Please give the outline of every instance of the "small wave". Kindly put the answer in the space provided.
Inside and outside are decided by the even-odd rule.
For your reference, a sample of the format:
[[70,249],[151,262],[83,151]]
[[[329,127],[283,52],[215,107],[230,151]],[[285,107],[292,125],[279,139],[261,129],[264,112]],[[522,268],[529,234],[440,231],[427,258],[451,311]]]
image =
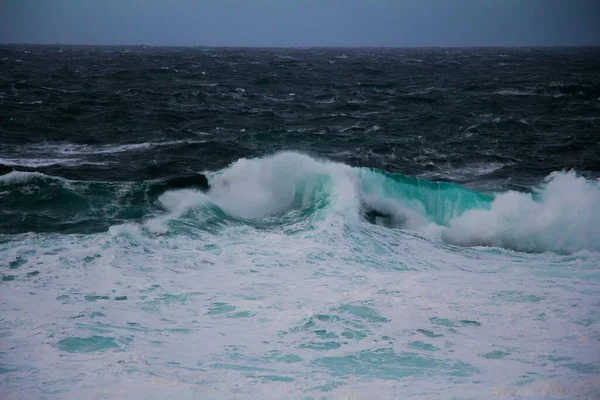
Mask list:
[[480,163],[470,164],[462,167],[446,168],[438,172],[428,173],[422,175],[426,177],[436,179],[440,179],[440,178],[456,180],[472,179],[472,178],[491,174],[499,170],[512,163],[489,162],[491,163]]
[[569,84],[558,82],[551,82],[550,84],[542,86],[522,87],[505,88],[492,93],[496,95],[511,96],[532,96],[551,97],[556,98],[568,96],[589,100],[591,100],[597,97],[600,90],[597,86],[593,86],[576,84]]
[[516,89],[504,89],[494,92],[493,94],[505,96],[534,96],[538,95],[535,92],[531,91],[522,90]]
[[[161,147],[177,146],[183,144],[192,144],[203,143],[203,141],[185,140],[176,140],[178,141],[151,142],[128,144],[115,144],[98,146],[88,145],[80,145],[68,143],[57,143],[59,144],[46,143],[23,147],[16,147],[14,151],[30,153],[34,152],[38,154],[50,154],[70,156],[77,155],[95,155],[142,151],[154,148]],[[85,163],[90,164],[89,162],[76,158],[59,158],[49,159],[26,160],[12,159],[0,159],[0,163],[8,165],[18,165],[35,167],[71,163]],[[106,163],[91,163],[93,165],[103,165]]]
[[70,180],[37,172],[13,171],[0,177],[0,208],[4,214],[0,220],[0,231],[15,234],[30,232],[92,233],[105,231],[113,224],[140,219],[147,213],[149,204],[144,194],[147,185],[141,184],[106,182],[90,182]]
[[144,227],[151,232],[162,234],[168,232],[168,222],[179,218],[188,211],[196,207],[210,204],[210,199],[207,195],[196,190],[183,189],[179,190],[167,191],[160,196],[158,200],[162,207],[167,210],[167,214],[155,217],[145,222]]
[[153,148],[174,146],[182,144],[191,144],[202,143],[202,141],[179,140],[177,141],[155,142],[118,145],[95,146],[73,145],[67,145],[58,150],[63,154],[106,154],[128,152],[147,150]]
[[17,166],[33,168],[45,167],[59,165],[73,166],[84,165],[106,165],[109,163],[103,162],[94,162],[88,161],[78,158],[38,158],[34,159],[12,158],[0,158],[0,163],[1,165],[17,167]]
[[329,97],[331,98],[322,99],[324,100],[318,100],[314,102],[317,104],[333,104],[336,100],[337,102],[337,98],[333,97]]
[[63,93],[67,93],[72,94],[82,92],[79,90],[69,90],[57,88],[48,87],[44,86],[40,86],[40,88],[49,91],[57,91]]
[[59,179],[37,172],[12,171],[4,175],[0,176],[0,184],[9,185],[17,183],[21,183],[26,182],[33,178],[54,179]]
[[144,150],[153,147],[151,143],[140,143],[138,144],[117,145],[97,146],[77,145],[67,144],[63,146],[56,146],[56,151],[61,154],[69,155],[86,154],[106,154]]

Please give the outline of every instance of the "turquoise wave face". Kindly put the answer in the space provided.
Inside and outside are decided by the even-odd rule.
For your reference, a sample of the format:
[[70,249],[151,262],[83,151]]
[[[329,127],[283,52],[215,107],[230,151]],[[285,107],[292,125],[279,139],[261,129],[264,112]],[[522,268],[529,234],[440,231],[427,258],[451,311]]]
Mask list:
[[377,199],[387,199],[421,216],[428,222],[447,227],[451,221],[470,209],[489,209],[494,197],[486,195],[452,183],[431,181],[421,178],[389,173],[372,169],[361,169],[358,173],[363,196],[369,198],[366,204],[377,209],[377,204],[385,214],[385,202],[377,202]]

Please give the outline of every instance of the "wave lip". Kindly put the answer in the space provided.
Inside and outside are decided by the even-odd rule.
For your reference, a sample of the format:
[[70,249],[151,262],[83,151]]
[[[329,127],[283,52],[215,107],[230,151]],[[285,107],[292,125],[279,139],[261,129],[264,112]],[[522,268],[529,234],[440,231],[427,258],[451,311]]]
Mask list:
[[[351,175],[352,168],[343,164],[317,160],[302,154],[291,152],[282,152],[268,157],[255,159],[240,159],[229,167],[212,175],[211,189],[209,193],[214,202],[227,213],[240,218],[258,218],[282,214],[293,209],[327,205],[344,207],[345,203],[358,201]],[[358,210],[358,204],[353,207]],[[329,210],[335,212],[334,208]]]

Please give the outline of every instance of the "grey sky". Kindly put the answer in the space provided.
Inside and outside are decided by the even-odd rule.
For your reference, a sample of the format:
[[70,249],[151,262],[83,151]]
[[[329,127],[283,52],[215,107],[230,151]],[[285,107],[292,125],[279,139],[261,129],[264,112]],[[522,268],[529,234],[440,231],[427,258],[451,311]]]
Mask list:
[[207,45],[224,46],[475,46],[600,45],[600,0],[594,0],[0,0],[0,42],[83,44]]

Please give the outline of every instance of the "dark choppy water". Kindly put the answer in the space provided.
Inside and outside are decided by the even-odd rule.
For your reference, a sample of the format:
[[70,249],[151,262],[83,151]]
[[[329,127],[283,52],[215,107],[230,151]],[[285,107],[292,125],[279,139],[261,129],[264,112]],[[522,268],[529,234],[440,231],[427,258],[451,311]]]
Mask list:
[[[0,169],[0,221],[1,325],[0,392],[11,398],[117,397],[296,398],[341,398],[444,397],[488,398],[495,393],[508,398],[595,398],[598,394],[600,239],[600,140],[600,52],[599,48],[463,49],[256,49],[19,46],[0,47]],[[159,181],[203,171],[213,187],[207,194],[192,190],[153,191]]]
[[151,179],[188,170],[221,169],[238,158],[264,156],[279,150],[298,150],[352,165],[374,167],[392,172],[465,182],[499,181],[493,188],[536,183],[552,171],[570,168],[594,174],[600,172],[598,140],[600,99],[600,52],[597,48],[565,49],[541,49],[323,50],[198,49],[51,47],[4,47],[1,53],[2,131],[4,164],[28,164],[72,178],[88,180],[128,180]]

